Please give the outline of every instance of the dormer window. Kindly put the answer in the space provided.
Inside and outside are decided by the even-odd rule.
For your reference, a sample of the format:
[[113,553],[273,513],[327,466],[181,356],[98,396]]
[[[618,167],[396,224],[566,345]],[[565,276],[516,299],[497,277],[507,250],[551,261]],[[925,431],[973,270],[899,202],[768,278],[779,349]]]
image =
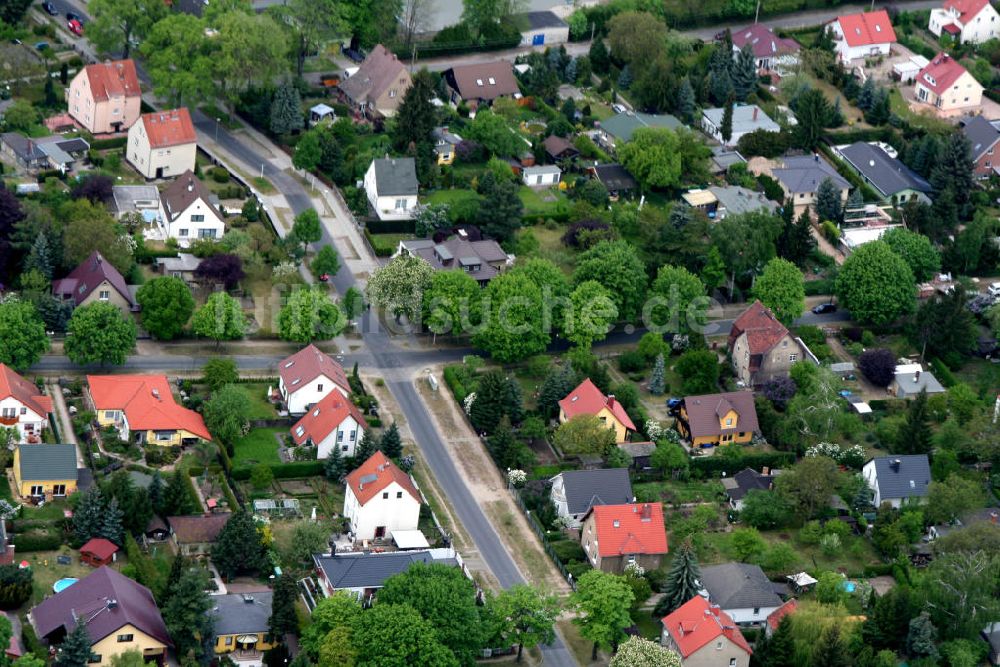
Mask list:
[[881,32],[881,26],[877,24],[876,23],[875,28],[876,32]]

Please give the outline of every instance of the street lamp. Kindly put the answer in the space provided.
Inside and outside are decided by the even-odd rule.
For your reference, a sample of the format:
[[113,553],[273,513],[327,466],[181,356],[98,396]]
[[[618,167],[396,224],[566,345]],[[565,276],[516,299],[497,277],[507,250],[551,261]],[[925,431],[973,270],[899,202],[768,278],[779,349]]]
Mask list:
[[218,143],[218,140],[219,126],[221,122],[221,118],[216,116],[215,142],[216,143]]

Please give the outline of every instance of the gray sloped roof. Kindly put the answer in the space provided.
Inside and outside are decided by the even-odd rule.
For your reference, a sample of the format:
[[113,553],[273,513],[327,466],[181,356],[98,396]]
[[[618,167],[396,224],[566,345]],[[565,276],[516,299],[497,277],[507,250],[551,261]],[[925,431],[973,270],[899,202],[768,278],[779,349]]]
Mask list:
[[961,120],[962,131],[970,143],[972,159],[977,160],[1000,140],[1000,131],[981,115]]
[[601,122],[601,129],[625,143],[631,140],[635,131],[642,128],[664,128],[675,130],[683,126],[680,120],[669,114],[660,115],[629,112],[623,112]]
[[565,21],[551,11],[532,11],[516,16],[515,18],[524,20],[527,26],[527,30],[537,30],[547,28],[556,28],[567,27],[568,25]]
[[768,199],[764,195],[740,186],[712,186],[707,189],[713,194],[721,205],[726,209],[727,213],[735,215],[754,211],[762,209],[771,212],[775,211],[778,207],[777,203]]
[[424,551],[405,551],[386,553],[350,553],[334,555],[317,554],[313,556],[315,564],[321,569],[334,589],[367,588],[380,588],[389,577],[405,571],[415,563],[457,565],[457,560],[453,557],[440,553],[448,550],[428,550]]
[[830,178],[839,189],[850,188],[850,183],[845,179],[828,163],[819,156],[797,156],[784,158],[783,166],[772,171],[773,177],[783,183],[788,190],[793,193],[814,193],[826,178]]
[[569,514],[583,514],[595,505],[611,505],[631,503],[634,497],[627,469],[623,468],[608,469],[567,471],[561,473],[563,480]]
[[898,160],[892,158],[879,147],[863,142],[857,142],[842,149],[841,154],[850,164],[879,190],[884,197],[890,197],[902,191],[909,189],[921,192],[930,192],[932,189],[929,183]]
[[914,395],[926,390],[928,394],[944,393],[946,390],[930,371],[922,371],[917,375],[910,373],[897,373],[895,376],[895,383],[908,395]]
[[270,591],[245,594],[230,594],[218,596],[212,596],[210,599],[213,604],[212,614],[215,619],[215,633],[219,635],[242,634],[254,634],[268,631],[272,605],[273,595]]
[[742,563],[726,563],[718,565],[701,568],[701,582],[704,589],[708,591],[711,602],[719,606],[724,610],[737,609],[777,607],[782,604],[781,598],[775,593],[774,585],[767,578],[759,566]]
[[415,168],[415,162],[413,158],[386,158],[374,160],[376,183],[379,196],[414,195],[418,194],[418,183]]
[[35,445],[22,445],[18,446],[21,478],[27,481],[44,481],[73,480],[77,479],[76,454],[76,447],[71,444],[37,444]]
[[[924,455],[896,455],[898,456],[879,457],[873,459],[876,473],[876,481],[882,499],[918,497],[926,496],[931,478],[928,457]],[[895,461],[899,462],[898,467],[894,466]]]

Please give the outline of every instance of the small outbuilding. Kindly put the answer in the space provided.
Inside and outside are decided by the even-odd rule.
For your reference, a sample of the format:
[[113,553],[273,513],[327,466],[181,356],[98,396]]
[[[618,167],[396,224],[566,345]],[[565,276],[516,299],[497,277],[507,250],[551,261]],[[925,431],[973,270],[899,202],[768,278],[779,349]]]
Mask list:
[[319,103],[310,108],[310,121],[314,124],[329,118],[331,122],[336,120],[335,110],[331,107],[323,103]]
[[561,176],[561,168],[552,165],[546,166],[536,166],[524,167],[521,174],[524,184],[530,187],[546,187],[559,184]]
[[526,46],[545,46],[565,43],[569,41],[569,28],[568,23],[551,11],[534,11],[521,14],[515,18],[521,25],[521,45]]
[[83,545],[80,549],[80,555],[81,561],[95,568],[110,564],[116,560],[116,555],[119,549],[117,545],[106,539],[102,538],[93,538]]

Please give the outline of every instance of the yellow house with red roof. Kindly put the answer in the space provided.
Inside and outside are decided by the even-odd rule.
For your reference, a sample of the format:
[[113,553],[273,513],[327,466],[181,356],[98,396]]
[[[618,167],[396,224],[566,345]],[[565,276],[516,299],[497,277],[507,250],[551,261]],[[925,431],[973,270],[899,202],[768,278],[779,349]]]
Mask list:
[[598,417],[604,425],[615,432],[616,443],[626,442],[630,432],[634,432],[636,428],[623,406],[612,395],[604,395],[588,377],[563,399],[559,401],[559,420],[561,424],[576,416],[583,415],[592,415]]
[[194,444],[200,440],[211,440],[211,436],[201,415],[176,403],[166,377],[162,375],[117,375],[113,376],[87,376],[89,392],[97,414],[98,423],[103,427],[114,426],[122,439],[133,443],[164,446],[174,446]]

